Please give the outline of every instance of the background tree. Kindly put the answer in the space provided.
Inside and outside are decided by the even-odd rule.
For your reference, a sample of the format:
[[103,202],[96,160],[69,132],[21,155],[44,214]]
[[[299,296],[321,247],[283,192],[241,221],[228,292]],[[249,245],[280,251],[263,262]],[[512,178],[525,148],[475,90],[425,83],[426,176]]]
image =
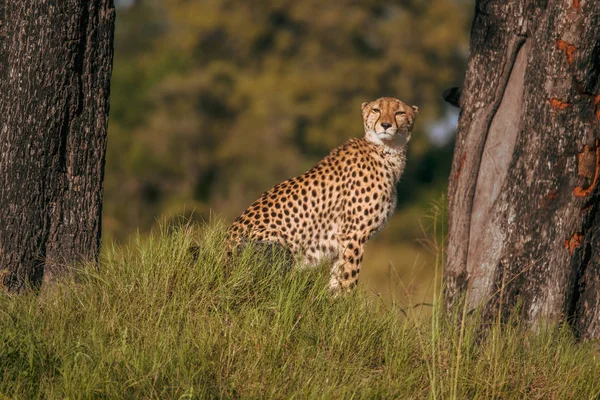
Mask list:
[[100,244],[102,196],[109,102],[109,85],[112,68],[114,23],[115,15],[112,0],[42,0],[31,2],[9,0],[0,2],[0,276],[2,285],[12,291],[22,291],[29,284],[37,286],[65,272],[66,266],[82,260],[97,260]]
[[600,215],[599,210],[600,128],[600,2],[588,0],[556,0],[540,1],[514,0],[477,1],[471,36],[471,52],[461,102],[461,110],[449,188],[449,239],[446,270],[447,296],[452,305],[466,291],[469,308],[483,304],[487,315],[495,315],[501,308],[504,315],[519,305],[520,315],[528,321],[566,317],[584,337],[600,337]]

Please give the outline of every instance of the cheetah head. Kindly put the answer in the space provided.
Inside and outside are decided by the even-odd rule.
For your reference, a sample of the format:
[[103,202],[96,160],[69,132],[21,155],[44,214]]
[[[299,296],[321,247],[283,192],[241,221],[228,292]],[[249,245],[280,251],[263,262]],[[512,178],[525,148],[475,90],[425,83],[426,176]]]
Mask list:
[[362,113],[366,139],[378,145],[384,145],[393,148],[399,148],[406,145],[410,138],[413,125],[418,112],[418,106],[409,106],[403,102],[397,99],[389,97],[383,97],[371,102],[366,102],[362,103]]

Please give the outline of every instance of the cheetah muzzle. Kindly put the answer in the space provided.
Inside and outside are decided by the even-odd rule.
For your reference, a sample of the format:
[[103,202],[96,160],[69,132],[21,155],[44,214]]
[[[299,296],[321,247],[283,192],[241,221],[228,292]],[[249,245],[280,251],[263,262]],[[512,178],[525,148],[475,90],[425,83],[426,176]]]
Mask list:
[[331,262],[330,288],[335,291],[352,289],[357,285],[363,257],[364,247],[369,238],[382,229],[393,213],[396,205],[396,185],[405,167],[406,149],[418,110],[416,106],[410,106],[395,98],[384,97],[361,105],[365,135],[361,138],[354,138],[336,148],[313,168],[301,175],[278,184],[266,192],[238,217],[229,229],[229,246],[234,247],[243,241],[271,242],[280,244],[294,255],[294,266],[315,266],[324,261]]

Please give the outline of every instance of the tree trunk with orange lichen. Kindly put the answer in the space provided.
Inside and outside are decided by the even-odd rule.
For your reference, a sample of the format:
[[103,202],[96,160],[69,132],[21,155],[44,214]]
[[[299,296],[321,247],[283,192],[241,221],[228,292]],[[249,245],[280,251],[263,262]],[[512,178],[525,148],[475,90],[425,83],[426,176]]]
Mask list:
[[2,0],[0,4],[0,286],[12,292],[21,292],[30,287],[37,288],[63,274],[76,262],[97,260],[100,244],[102,193],[109,101],[109,86],[112,67],[115,10],[112,0],[39,0],[32,2],[17,0]]
[[600,338],[600,2],[589,0],[552,0],[536,1],[514,0],[481,0],[477,2],[471,38],[471,51],[466,78],[460,101],[461,110],[449,188],[449,237],[445,275],[447,300],[451,307],[465,294],[468,309],[483,306],[484,315],[491,318],[499,312],[505,317],[516,309],[523,319],[530,322],[567,320],[583,338]]

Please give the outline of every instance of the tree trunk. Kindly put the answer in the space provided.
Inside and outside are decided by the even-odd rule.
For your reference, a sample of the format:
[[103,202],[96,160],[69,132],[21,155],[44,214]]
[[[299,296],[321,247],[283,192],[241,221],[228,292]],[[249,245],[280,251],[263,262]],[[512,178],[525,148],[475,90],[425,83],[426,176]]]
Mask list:
[[505,316],[518,306],[520,316],[528,321],[568,319],[583,337],[600,337],[600,175],[600,0],[481,0],[477,2],[471,37],[471,51],[465,83],[461,97],[461,111],[449,188],[449,236],[446,271],[446,298],[451,306],[464,294],[470,309],[482,305],[487,317],[500,313]]
[[109,86],[112,67],[114,23],[115,14],[113,0],[0,0],[0,283],[10,291],[20,292],[30,285],[36,287],[61,275],[75,263],[83,261],[97,261],[100,245],[102,192],[109,104]]

